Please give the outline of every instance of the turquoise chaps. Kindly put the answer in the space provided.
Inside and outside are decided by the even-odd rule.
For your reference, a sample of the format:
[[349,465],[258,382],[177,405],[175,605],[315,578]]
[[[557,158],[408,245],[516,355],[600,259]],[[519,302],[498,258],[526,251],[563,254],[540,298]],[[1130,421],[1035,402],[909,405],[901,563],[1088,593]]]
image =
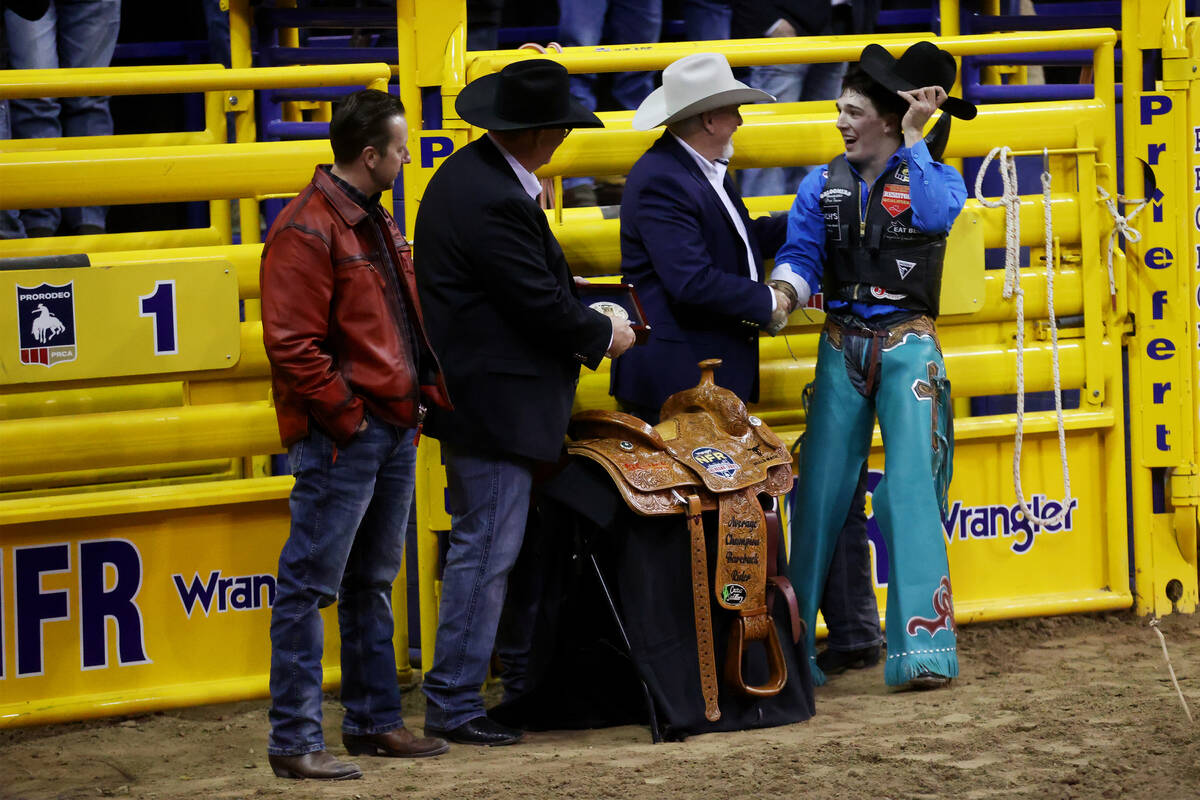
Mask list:
[[821,336],[812,395],[800,456],[799,501],[791,517],[789,578],[797,591],[815,683],[822,684],[826,678],[815,663],[815,621],[836,539],[848,512],[862,464],[868,456],[876,415],[882,432],[886,472],[873,493],[873,510],[886,544],[890,563],[886,612],[887,656],[885,678],[888,685],[902,685],[924,671],[951,678],[957,676],[956,631],[942,522],[953,459],[953,436],[949,386],[933,320],[926,316],[910,316],[897,322],[872,324],[852,315],[830,315]]

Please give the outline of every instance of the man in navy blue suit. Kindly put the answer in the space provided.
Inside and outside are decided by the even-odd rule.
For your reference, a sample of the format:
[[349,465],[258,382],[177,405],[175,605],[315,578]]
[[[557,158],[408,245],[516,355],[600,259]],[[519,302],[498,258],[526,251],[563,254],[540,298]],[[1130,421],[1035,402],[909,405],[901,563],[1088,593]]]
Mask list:
[[635,112],[633,128],[646,131],[663,124],[668,129],[634,165],[627,179],[621,211],[621,246],[623,278],[635,286],[651,329],[649,341],[613,363],[611,390],[623,409],[655,424],[662,403],[670,394],[698,383],[700,359],[719,358],[724,362],[715,375],[716,382],[750,403],[758,398],[758,336],[761,329],[777,332],[786,322],[789,299],[781,290],[764,284],[762,253],[773,253],[785,235],[783,217],[751,219],[726,168],[733,151],[732,136],[742,121],[738,105],[775,99],[736,80],[724,55],[702,53],[685,56],[663,70],[663,85],[649,96]]

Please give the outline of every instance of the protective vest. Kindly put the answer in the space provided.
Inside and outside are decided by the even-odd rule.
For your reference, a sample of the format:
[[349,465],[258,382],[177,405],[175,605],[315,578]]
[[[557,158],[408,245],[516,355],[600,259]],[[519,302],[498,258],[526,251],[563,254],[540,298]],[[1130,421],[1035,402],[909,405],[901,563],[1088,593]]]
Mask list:
[[867,203],[865,219],[861,215],[860,183],[843,155],[829,162],[827,183],[819,196],[826,237],[826,259],[823,280],[827,297],[853,302],[888,305],[924,312],[936,317],[938,313],[946,233],[930,234],[914,228],[910,195],[908,163],[905,159],[887,170],[874,185]]

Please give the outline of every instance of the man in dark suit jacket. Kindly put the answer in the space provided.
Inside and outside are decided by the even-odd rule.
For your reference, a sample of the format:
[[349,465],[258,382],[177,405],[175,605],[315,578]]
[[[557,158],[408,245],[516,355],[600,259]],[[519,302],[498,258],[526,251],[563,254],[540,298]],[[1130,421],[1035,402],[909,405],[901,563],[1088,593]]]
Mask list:
[[724,364],[715,373],[716,382],[748,401],[757,400],[759,329],[777,330],[786,322],[787,298],[763,283],[762,253],[773,253],[785,236],[783,217],[751,220],[726,168],[732,152],[732,135],[741,123],[738,104],[773,100],[772,96],[735,80],[724,55],[701,53],[684,57],[665,68],[662,87],[649,96],[635,114],[633,126],[644,131],[665,123],[668,129],[636,163],[628,176],[621,211],[621,248],[623,277],[635,286],[651,329],[649,341],[613,364],[611,390],[624,409],[653,423],[664,400],[671,394],[696,384],[701,376],[696,363],[705,358],[721,358]]
[[523,541],[534,463],[559,459],[581,364],[594,369],[606,355],[616,357],[634,342],[628,321],[612,319],[581,304],[565,258],[536,199],[541,184],[532,172],[546,163],[573,127],[599,127],[601,120],[570,97],[567,71],[558,63],[536,59],[515,63],[466,85],[455,103],[461,118],[490,132],[455,153],[438,169],[420,202],[414,241],[417,279],[430,340],[442,363],[455,410],[433,414],[427,430],[441,440],[453,523],[445,568],[434,662],[423,683],[427,699],[426,727],[455,742],[486,745],[512,744],[521,734],[487,718],[479,691],[487,672],[510,572]]

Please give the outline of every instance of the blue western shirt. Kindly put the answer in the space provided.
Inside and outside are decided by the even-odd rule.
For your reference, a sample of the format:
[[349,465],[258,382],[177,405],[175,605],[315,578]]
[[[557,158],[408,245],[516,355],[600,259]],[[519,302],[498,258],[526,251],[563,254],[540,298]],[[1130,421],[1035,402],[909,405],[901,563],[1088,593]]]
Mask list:
[[[786,241],[777,254],[771,278],[784,281],[794,286],[803,306],[810,294],[820,291],[825,259],[825,229],[819,198],[826,185],[828,168],[810,170],[801,183],[789,214]],[[876,183],[902,159],[907,159],[910,176],[910,196],[913,226],[926,233],[948,232],[962,209],[967,194],[963,179],[954,168],[933,160],[923,139],[910,148],[903,145],[890,156]],[[853,303],[826,297],[826,309],[846,309],[863,319],[901,310],[892,305]],[[871,189],[851,163],[850,169],[860,183],[861,213],[865,216]]]

